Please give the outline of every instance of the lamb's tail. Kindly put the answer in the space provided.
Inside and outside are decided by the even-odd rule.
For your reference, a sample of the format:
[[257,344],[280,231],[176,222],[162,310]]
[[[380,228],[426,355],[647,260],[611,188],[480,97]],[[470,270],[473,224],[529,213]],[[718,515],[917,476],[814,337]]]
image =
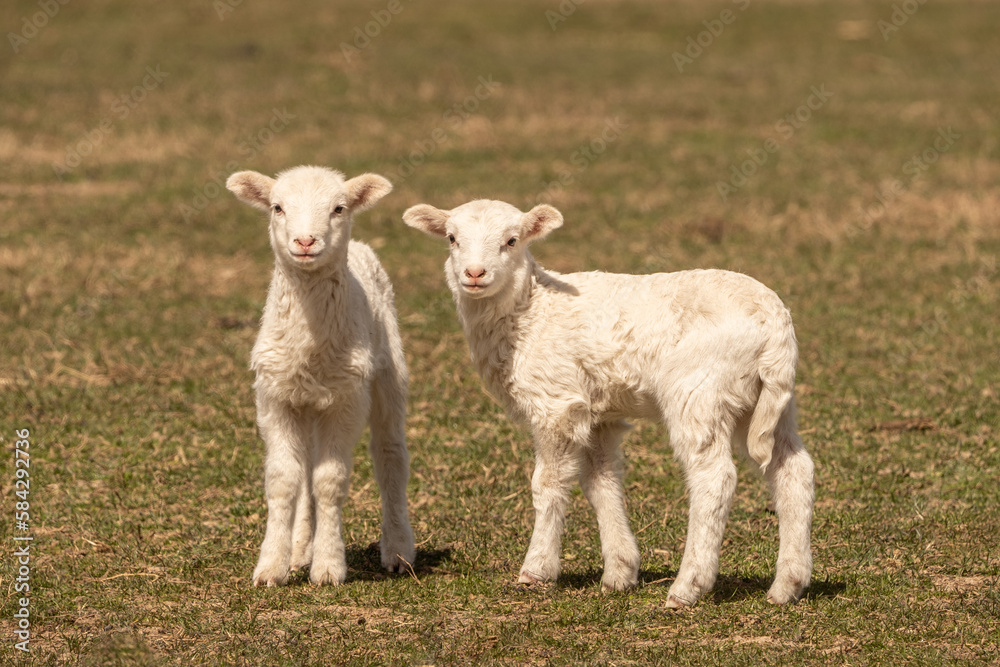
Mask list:
[[791,318],[786,311],[784,321],[773,333],[759,359],[758,372],[761,382],[761,391],[751,419],[747,435],[747,446],[750,457],[765,471],[771,460],[775,442],[775,435],[782,419],[794,419],[794,391],[798,349]]

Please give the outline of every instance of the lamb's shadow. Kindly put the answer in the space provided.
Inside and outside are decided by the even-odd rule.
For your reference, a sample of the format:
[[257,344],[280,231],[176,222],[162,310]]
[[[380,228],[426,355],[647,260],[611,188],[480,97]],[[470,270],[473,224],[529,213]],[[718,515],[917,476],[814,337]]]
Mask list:
[[348,572],[347,581],[373,581],[399,577],[421,576],[433,573],[438,567],[452,559],[453,555],[452,549],[448,547],[441,549],[418,549],[413,563],[411,563],[412,569],[399,574],[390,573],[383,569],[378,542],[374,542],[364,547],[360,546],[350,546],[346,548],[346,559],[348,566]]
[[[759,596],[765,596],[772,583],[772,578],[768,577],[744,578],[720,575],[710,595],[712,600],[719,604],[729,601],[738,601]],[[813,581],[805,591],[803,598],[808,599],[828,598],[832,599],[846,590],[846,583],[826,580],[821,582]]]
[[[706,595],[706,599],[719,603],[736,601],[765,596],[773,581],[768,577],[744,578],[720,574],[712,590]],[[556,585],[558,588],[577,589],[586,589],[600,585],[603,570],[593,568],[583,571],[561,573]],[[846,590],[846,583],[827,580],[825,581],[813,581],[805,592],[804,598],[809,599],[825,598],[832,599]],[[641,570],[638,578],[640,587],[662,587],[664,596],[676,577],[677,571],[659,571]]]
[[[584,589],[600,585],[603,574],[603,569],[590,568],[582,571],[562,571],[556,583],[556,588],[577,589]],[[655,585],[671,581],[676,573],[671,573],[656,571],[640,570],[638,578],[640,586]]]
[[[411,570],[400,573],[390,573],[382,567],[379,547],[377,542],[364,546],[350,546],[345,549],[345,555],[348,568],[346,583],[357,581],[380,581],[393,578],[418,577],[431,573],[442,564],[452,559],[452,549],[418,549]],[[291,572],[288,585],[309,585],[309,567],[300,570]]]

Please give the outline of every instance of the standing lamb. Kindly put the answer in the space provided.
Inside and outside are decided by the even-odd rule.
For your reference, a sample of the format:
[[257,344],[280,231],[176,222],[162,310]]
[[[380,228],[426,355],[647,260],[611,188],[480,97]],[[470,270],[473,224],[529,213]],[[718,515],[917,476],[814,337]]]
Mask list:
[[367,422],[371,432],[370,450],[382,501],[381,563],[390,571],[401,571],[414,559],[415,547],[405,498],[410,462],[405,442],[405,414],[408,379],[390,283],[372,249],[350,239],[353,214],[371,207],[393,188],[384,177],[368,173],[346,181],[341,173],[320,167],[300,166],[281,173],[274,179],[250,170],[232,174],[226,187],[245,203],[270,213],[270,238],[276,261],[257,340],[251,354],[251,367],[254,371],[258,426],[266,447],[265,483],[268,511],[266,533],[253,577],[254,585],[285,585],[290,571],[309,566],[312,584],[339,584],[345,580],[347,570],[342,532],[342,507],[349,490],[353,450]]
[[637,585],[641,553],[626,516],[620,443],[630,417],[659,418],[668,426],[673,453],[685,470],[690,499],[687,545],[666,606],[691,606],[713,586],[718,571],[721,542],[736,486],[733,448],[759,465],[776,500],[780,540],[776,578],[767,595],[772,603],[794,602],[809,584],[811,573],[810,533],[813,501],[813,464],[796,433],[793,393],[798,349],[789,312],[773,292],[746,275],[716,270],[633,276],[597,272],[564,274],[546,271],[533,260],[526,246],[563,224],[558,210],[542,204],[525,213],[504,202],[476,200],[447,212],[422,204],[403,213],[406,224],[451,243],[445,270],[474,363],[488,390],[502,401],[510,415],[528,423],[534,433],[536,462],[532,482],[535,527],[518,582],[554,581],[560,570],[560,544],[571,487],[577,477],[598,518],[604,563],[603,586],[616,591]]

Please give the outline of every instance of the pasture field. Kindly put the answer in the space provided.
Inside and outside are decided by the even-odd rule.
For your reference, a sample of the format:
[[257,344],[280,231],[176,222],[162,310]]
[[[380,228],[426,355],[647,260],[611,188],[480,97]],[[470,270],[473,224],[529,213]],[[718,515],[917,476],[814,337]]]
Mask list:
[[[0,11],[0,440],[0,663],[47,665],[579,664],[820,665],[974,665],[1000,662],[1000,293],[1000,4],[976,1],[923,2],[570,0],[488,2],[189,0],[163,2],[5,0]],[[404,226],[400,214],[416,202],[449,208],[479,197],[501,198],[524,209],[545,200],[562,210],[567,223],[533,250],[550,269],[648,272],[715,266],[745,272],[775,289],[792,309],[800,344],[798,402],[802,434],[817,464],[813,584],[800,604],[777,608],[764,602],[777,554],[777,526],[761,479],[743,465],[715,589],[697,607],[669,614],[662,606],[680,560],[687,525],[684,482],[659,425],[639,423],[626,441],[628,509],[643,555],[640,587],[626,594],[602,594],[597,522],[579,491],[571,504],[559,583],[526,589],[514,584],[531,530],[531,439],[481,390],[444,281],[445,246]],[[220,187],[229,172],[250,168],[272,173],[303,162],[384,174],[395,191],[355,222],[354,235],[375,247],[394,283],[410,371],[411,513],[419,551],[412,574],[386,577],[378,564],[379,499],[362,441],[345,514],[350,579],[341,587],[314,588],[301,573],[284,589],[254,589],[250,580],[264,530],[263,447],[257,436],[248,360],[273,263],[264,219]],[[27,429],[30,491],[18,497],[15,443]],[[15,646],[24,619],[30,624],[26,654]]]

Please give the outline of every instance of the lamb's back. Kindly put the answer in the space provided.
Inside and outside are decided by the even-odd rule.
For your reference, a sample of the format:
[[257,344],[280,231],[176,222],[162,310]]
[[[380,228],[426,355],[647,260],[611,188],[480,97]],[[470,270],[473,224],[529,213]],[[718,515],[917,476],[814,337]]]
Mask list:
[[750,367],[774,326],[790,326],[789,314],[778,297],[761,283],[743,274],[717,270],[698,270],[644,275],[613,274],[600,272],[561,274],[547,272],[539,278],[528,312],[521,319],[514,369],[515,381],[524,391],[518,395],[531,395],[538,386],[548,393],[585,394],[594,411],[620,413],[624,416],[653,416],[659,408],[652,402],[656,387],[693,374],[726,373],[718,381],[735,381],[756,371]]

